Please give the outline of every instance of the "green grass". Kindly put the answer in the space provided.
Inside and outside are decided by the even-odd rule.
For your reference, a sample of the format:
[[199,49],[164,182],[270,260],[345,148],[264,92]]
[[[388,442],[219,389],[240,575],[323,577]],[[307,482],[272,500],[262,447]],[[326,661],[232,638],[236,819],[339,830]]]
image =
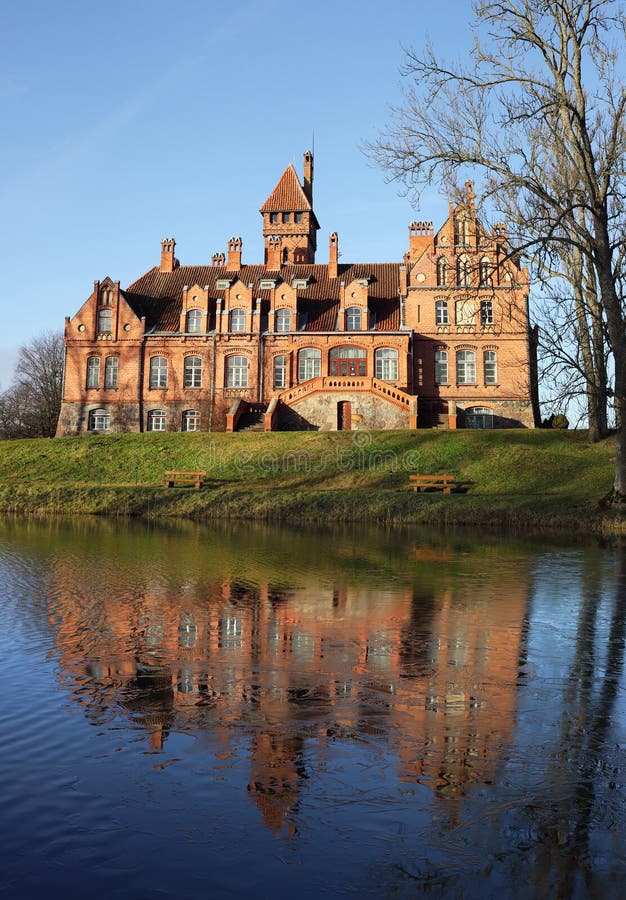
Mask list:
[[[437,432],[425,431],[239,434],[221,433],[118,435],[4,442],[0,445],[0,511],[31,514],[78,514],[254,518],[307,522],[342,521],[433,522],[602,530],[623,530],[622,516],[599,507],[612,486],[615,448],[613,438],[591,446],[583,432],[513,430]],[[452,472],[468,486],[465,494],[415,494],[407,488],[409,472]],[[208,473],[208,485],[199,491],[187,487],[164,489],[163,474],[166,469],[200,469]]]

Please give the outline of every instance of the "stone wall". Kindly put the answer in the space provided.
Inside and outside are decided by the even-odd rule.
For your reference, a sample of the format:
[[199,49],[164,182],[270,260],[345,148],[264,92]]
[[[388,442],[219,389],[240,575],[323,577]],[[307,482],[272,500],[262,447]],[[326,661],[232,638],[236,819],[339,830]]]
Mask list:
[[343,402],[350,402],[351,430],[407,429],[409,425],[409,413],[386,400],[382,397],[365,392],[339,392],[330,394],[316,394],[304,398],[291,406],[281,409],[280,427],[296,430],[316,430],[329,431],[338,429],[338,405]]

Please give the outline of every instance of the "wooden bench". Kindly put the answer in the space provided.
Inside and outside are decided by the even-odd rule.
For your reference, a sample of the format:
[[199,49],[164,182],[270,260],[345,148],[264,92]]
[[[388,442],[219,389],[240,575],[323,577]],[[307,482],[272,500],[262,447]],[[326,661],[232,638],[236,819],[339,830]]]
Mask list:
[[201,488],[208,474],[203,471],[165,471],[165,487],[173,487],[177,485],[193,484],[197,490]]
[[424,491],[429,489],[442,491],[444,493],[449,493],[457,487],[456,477],[451,474],[411,474],[409,483],[413,488],[414,491]]

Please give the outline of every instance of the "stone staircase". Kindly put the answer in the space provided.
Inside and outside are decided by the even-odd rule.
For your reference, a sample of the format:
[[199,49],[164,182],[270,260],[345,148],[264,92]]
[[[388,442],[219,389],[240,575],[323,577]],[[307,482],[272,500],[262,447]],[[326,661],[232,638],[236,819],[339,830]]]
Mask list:
[[241,432],[247,431],[249,432],[253,431],[260,432],[264,432],[264,426],[265,406],[255,405],[249,409],[246,413],[242,414],[239,419],[237,424],[236,431]]

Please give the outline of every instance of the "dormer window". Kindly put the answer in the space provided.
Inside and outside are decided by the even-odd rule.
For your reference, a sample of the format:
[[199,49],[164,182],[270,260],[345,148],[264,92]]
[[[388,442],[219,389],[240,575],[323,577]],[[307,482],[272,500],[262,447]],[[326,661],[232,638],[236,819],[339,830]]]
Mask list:
[[361,330],[361,309],[357,307],[351,307],[346,310],[345,327],[346,331],[357,331]]
[[194,309],[187,312],[186,331],[189,333],[197,333],[201,332],[202,320],[202,310]]
[[230,287],[231,281],[230,279],[217,279],[216,284],[216,290],[226,290]]
[[309,278],[297,278],[293,280],[293,287],[298,290],[302,290],[307,288],[309,284]]
[[275,288],[277,283],[275,279],[261,279],[259,286],[261,290],[271,290]]
[[245,309],[237,308],[231,311],[230,316],[230,332],[245,332]]

